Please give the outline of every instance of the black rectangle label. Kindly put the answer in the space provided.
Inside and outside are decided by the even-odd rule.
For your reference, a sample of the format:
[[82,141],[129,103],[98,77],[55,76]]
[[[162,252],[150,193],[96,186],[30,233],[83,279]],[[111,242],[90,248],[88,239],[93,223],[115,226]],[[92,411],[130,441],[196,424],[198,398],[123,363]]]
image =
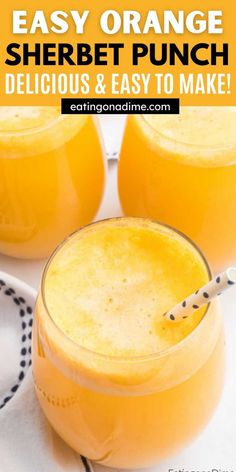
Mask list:
[[161,98],[155,99],[150,98],[146,99],[105,99],[96,98],[92,99],[64,98],[61,101],[61,113],[64,114],[179,114],[179,99],[174,98],[166,99]]

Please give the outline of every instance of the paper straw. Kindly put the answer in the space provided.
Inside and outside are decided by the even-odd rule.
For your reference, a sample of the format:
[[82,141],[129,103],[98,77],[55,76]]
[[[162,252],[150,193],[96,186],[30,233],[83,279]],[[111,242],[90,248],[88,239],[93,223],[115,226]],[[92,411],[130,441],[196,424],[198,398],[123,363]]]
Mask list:
[[216,297],[220,295],[229,288],[233,286],[236,282],[236,268],[232,267],[223,272],[218,275],[207,284],[199,289],[195,292],[179,303],[171,310],[167,312],[163,315],[164,317],[172,322],[178,322],[187,318],[195,311],[199,309],[202,306],[208,303]]

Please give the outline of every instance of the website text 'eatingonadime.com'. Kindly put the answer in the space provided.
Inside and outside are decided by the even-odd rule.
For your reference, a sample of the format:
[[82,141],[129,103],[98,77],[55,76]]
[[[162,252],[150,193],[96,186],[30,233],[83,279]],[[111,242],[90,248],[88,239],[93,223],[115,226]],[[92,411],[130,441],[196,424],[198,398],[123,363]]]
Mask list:
[[179,114],[179,99],[128,99],[68,99],[64,98],[61,102],[61,108],[62,114],[134,114],[138,113],[149,114],[156,113],[165,114]]

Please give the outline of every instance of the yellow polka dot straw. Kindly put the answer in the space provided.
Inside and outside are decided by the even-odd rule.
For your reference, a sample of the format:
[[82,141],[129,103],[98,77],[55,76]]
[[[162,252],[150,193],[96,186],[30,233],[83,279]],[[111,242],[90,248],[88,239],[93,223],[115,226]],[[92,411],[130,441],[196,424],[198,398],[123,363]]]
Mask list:
[[172,322],[178,322],[187,318],[196,310],[202,306],[208,303],[216,297],[220,295],[229,288],[236,284],[236,268],[232,267],[226,270],[218,275],[207,284],[202,287],[195,292],[179,303],[172,309],[163,315],[166,319]]

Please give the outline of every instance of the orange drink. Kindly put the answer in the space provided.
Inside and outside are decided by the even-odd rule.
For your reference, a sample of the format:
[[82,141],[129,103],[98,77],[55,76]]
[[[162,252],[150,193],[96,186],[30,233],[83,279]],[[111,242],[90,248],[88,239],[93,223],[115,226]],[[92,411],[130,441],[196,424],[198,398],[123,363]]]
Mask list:
[[47,256],[63,238],[80,226],[91,222],[97,211],[103,194],[105,166],[99,141],[93,120],[88,116],[78,116],[60,115],[60,110],[55,107],[0,107],[0,252],[16,257],[33,258],[38,258]]
[[110,467],[129,468],[148,466],[177,451],[190,442],[207,423],[217,404],[223,384],[224,360],[223,332],[221,318],[215,302],[197,311],[187,319],[177,323],[170,323],[162,316],[168,309],[209,280],[210,274],[206,262],[195,246],[182,235],[171,229],[145,219],[117,218],[87,226],[67,239],[54,253],[45,270],[36,307],[33,342],[33,372],[36,392],[44,413],[55,430],[71,447],[88,458]]
[[130,216],[139,216],[155,218],[165,223],[172,225],[182,231],[199,244],[206,254],[214,268],[218,270],[224,266],[236,261],[236,229],[232,224],[232,216],[236,210],[236,107],[182,107],[180,115],[138,115],[129,117],[120,159],[119,176],[119,186],[120,196],[124,212]]

